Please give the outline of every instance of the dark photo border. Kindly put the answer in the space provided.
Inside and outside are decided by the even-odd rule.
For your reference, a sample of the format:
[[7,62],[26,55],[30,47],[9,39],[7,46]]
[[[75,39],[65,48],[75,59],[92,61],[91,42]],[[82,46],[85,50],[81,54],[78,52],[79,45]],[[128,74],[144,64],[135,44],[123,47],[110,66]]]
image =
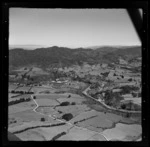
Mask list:
[[[149,61],[148,54],[149,49],[148,48],[148,1],[132,1],[134,2],[116,1],[110,2],[105,0],[105,1],[97,3],[91,2],[78,2],[72,1],[64,3],[65,2],[50,2],[46,1],[38,2],[39,1],[31,2],[2,2],[2,17],[1,21],[2,27],[2,63],[2,75],[1,79],[2,83],[2,95],[1,99],[2,127],[2,146],[16,145],[20,146],[37,145],[41,146],[42,145],[60,144],[62,146],[72,143],[74,145],[82,144],[82,142],[85,146],[85,142],[90,146],[95,145],[92,143],[96,143],[97,145],[120,146],[138,146],[145,147],[150,145],[149,140],[149,120],[148,122],[150,109],[149,110],[150,105],[149,100],[149,96],[148,75],[149,77],[148,65]],[[126,8],[135,27],[140,40],[141,40],[142,44],[142,141],[134,142],[129,142],[111,141],[105,142],[97,141],[73,141],[69,142],[65,141],[49,142],[43,142],[26,141],[28,142],[20,141],[8,141],[7,134],[8,136],[7,128],[8,130],[8,85],[9,51],[9,47],[8,43],[9,33],[9,8],[13,8],[11,7],[32,8],[74,8],[72,9],[79,8]],[[142,8],[143,12],[143,18],[140,18],[139,12],[137,12],[137,8]]]

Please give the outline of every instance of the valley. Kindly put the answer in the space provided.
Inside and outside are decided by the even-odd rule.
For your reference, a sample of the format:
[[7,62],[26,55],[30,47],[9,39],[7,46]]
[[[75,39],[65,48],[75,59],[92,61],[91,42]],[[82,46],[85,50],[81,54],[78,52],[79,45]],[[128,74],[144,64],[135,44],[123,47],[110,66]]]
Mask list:
[[66,140],[77,141],[82,140],[113,141],[142,141],[141,111],[141,105],[142,101],[141,90],[141,65],[142,63],[140,47],[133,47],[122,49],[110,47],[100,48],[94,50],[81,48],[72,50],[68,48],[54,47],[48,48],[41,48],[30,51],[22,49],[13,49],[9,51],[9,78],[8,101],[8,131],[16,136],[23,141],[35,141]]

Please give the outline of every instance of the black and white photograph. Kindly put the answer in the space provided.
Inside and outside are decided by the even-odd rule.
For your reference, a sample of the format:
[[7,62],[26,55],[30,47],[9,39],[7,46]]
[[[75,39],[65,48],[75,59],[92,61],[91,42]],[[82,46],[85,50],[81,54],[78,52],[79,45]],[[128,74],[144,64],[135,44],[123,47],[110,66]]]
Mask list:
[[[141,94],[142,90],[142,80],[141,76],[142,60],[142,42],[127,9],[123,8],[75,8],[37,8],[13,7],[9,9],[9,35],[8,39],[9,51],[9,56],[8,95],[8,139],[11,141],[97,141],[106,141],[137,142],[142,141],[142,98]],[[143,14],[143,10],[140,8],[136,10],[142,20]]]

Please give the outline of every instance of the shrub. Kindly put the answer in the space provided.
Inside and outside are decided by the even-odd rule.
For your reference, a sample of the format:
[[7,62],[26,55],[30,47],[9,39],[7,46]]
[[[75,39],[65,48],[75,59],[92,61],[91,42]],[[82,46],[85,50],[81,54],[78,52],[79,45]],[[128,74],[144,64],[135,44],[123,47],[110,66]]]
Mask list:
[[138,97],[141,97],[141,93],[138,93]]
[[132,115],[130,113],[126,113],[126,116],[124,116],[128,118]]
[[67,106],[71,103],[67,102],[63,102],[59,105],[62,106]]
[[72,97],[70,96],[72,95],[68,95],[68,98]]
[[121,109],[125,109],[126,107],[125,103],[124,105],[123,103],[121,106]]
[[11,93],[15,93],[14,89],[13,91],[12,89]]
[[132,96],[135,97],[137,96],[137,94],[132,92]]
[[114,75],[112,76],[117,76],[114,72]]
[[77,103],[73,102],[72,101],[71,105],[75,105]]
[[64,114],[62,117],[62,119],[65,119],[67,121],[71,120],[73,117],[74,116],[70,113],[66,113],[68,114]]
[[129,82],[133,81],[132,80],[132,78],[128,79]]
[[36,96],[33,96],[33,99],[36,99]]
[[45,122],[45,118],[41,118],[42,123],[44,120]]

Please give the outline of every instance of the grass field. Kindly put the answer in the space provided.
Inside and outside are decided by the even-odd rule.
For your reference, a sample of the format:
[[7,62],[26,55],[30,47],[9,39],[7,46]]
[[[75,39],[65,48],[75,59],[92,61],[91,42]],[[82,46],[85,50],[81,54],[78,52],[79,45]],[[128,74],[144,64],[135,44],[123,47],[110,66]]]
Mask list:
[[73,128],[68,131],[70,132],[65,135],[59,138],[58,140],[77,140],[75,141],[82,140],[87,140],[91,137],[96,134],[96,133],[89,130],[90,131],[86,130],[82,130],[78,128]]
[[32,87],[31,91],[34,91],[32,92],[39,94],[37,93],[43,92],[47,90],[51,90],[49,91],[53,90],[52,91],[54,90],[52,88],[40,87]]
[[119,123],[118,123],[115,128],[105,130],[103,133],[105,136],[111,140],[111,139],[115,139],[122,140],[127,136],[134,136],[132,137],[137,136],[139,136],[142,132],[141,125],[127,125]]
[[29,91],[31,87],[27,86],[25,86],[17,88],[17,91],[24,91],[28,92]]
[[55,99],[53,100],[60,98],[66,98],[68,96],[61,94],[38,94],[36,95],[35,95],[37,99]]
[[12,105],[8,107],[8,111],[9,115],[13,114],[14,113],[20,112],[21,113],[23,111],[30,110],[31,108],[31,110],[36,106],[34,102],[32,101],[28,102],[25,102],[13,105]]
[[[40,114],[35,112],[31,110],[26,110],[24,111],[11,114],[11,117],[17,118],[16,117],[21,119],[23,123],[24,122],[28,122],[30,126],[37,124],[35,123],[36,121],[41,122],[41,118],[45,118],[44,124],[46,122],[54,123],[52,122],[54,122],[53,119],[45,115]],[[34,124],[31,123],[32,121],[33,123]],[[25,125],[24,127],[26,127]]]
[[40,99],[36,99],[36,103],[37,102],[39,106],[54,106],[59,105],[59,103],[53,99],[43,98],[38,98]]
[[13,84],[9,84],[9,91],[11,91],[17,88],[19,86],[17,86]]

